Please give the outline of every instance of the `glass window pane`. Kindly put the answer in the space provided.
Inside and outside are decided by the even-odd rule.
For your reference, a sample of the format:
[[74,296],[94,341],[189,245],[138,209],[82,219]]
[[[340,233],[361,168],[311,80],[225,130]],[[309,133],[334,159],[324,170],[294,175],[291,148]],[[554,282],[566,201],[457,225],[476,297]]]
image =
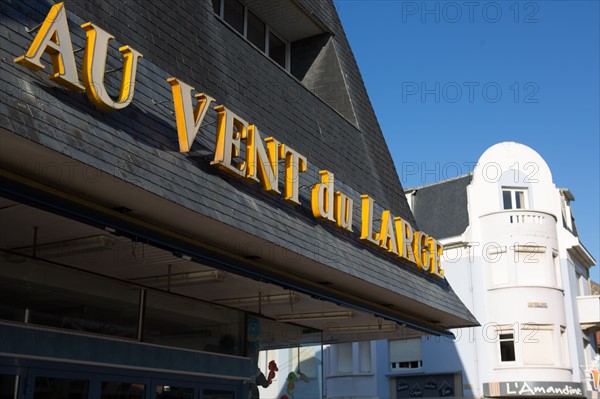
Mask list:
[[516,206],[515,204],[515,209],[523,209],[524,207],[524,192],[522,191],[516,191],[515,194],[515,200]]
[[172,386],[170,385],[156,385],[156,399],[194,399],[194,389],[192,388]]
[[510,334],[499,334],[500,342],[501,361],[505,362],[506,361],[515,361],[515,353],[513,335],[512,333]]
[[244,24],[244,6],[237,0],[225,0],[224,7],[224,20],[240,33],[243,34]]
[[18,377],[15,375],[6,375],[2,374],[0,377],[0,399],[13,399],[17,397],[18,381]]
[[221,0],[212,0],[213,10],[214,13],[220,16],[220,8]]
[[503,203],[504,209],[512,209],[511,191],[507,190],[504,190],[503,193]]
[[353,369],[352,360],[352,343],[345,343],[336,345],[337,353],[337,373],[352,373]]
[[234,392],[230,391],[220,390],[203,390],[203,392],[202,399],[234,399],[235,395],[234,396]]
[[68,379],[44,377],[36,377],[35,380],[34,399],[87,399],[89,382],[86,380]]
[[123,382],[117,382],[105,381],[102,382],[101,399],[144,399],[145,384],[139,384]]
[[147,342],[170,346],[235,355],[242,355],[241,339],[243,335],[243,312],[169,294],[157,292],[147,292],[143,340]]
[[263,51],[265,51],[265,35],[266,27],[264,22],[263,22],[251,12],[249,10],[248,15],[248,19],[247,36],[248,40],[259,48]]
[[139,289],[121,282],[35,260],[12,253],[7,256],[0,257],[0,318],[16,321],[129,338],[135,338],[137,334],[139,303]]
[[365,342],[359,342],[359,356],[360,356],[359,360],[360,372],[363,373],[371,373],[371,344],[370,340]]
[[281,66],[285,68],[286,48],[285,43],[271,32],[269,34],[269,57],[279,64]]

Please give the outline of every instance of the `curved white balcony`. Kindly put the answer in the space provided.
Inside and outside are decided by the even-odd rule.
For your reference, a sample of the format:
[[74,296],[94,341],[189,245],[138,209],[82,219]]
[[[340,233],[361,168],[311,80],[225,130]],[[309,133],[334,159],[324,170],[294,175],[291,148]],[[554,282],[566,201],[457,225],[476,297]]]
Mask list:
[[482,235],[485,239],[501,242],[513,243],[518,242],[524,245],[528,242],[536,243],[539,245],[556,247],[557,238],[556,217],[549,213],[532,210],[503,210],[482,215],[480,219],[481,221]]

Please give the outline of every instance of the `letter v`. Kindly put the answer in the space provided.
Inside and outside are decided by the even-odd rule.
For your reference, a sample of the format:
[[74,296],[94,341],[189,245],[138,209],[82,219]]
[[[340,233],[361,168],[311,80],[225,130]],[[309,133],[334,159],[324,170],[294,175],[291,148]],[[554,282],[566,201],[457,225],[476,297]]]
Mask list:
[[192,91],[195,89],[189,85],[174,78],[170,78],[166,81],[171,85],[172,89],[176,119],[179,141],[180,152],[189,152],[193,142],[201,126],[210,105],[215,99],[206,95],[203,93],[194,95],[199,100],[194,110],[192,102]]

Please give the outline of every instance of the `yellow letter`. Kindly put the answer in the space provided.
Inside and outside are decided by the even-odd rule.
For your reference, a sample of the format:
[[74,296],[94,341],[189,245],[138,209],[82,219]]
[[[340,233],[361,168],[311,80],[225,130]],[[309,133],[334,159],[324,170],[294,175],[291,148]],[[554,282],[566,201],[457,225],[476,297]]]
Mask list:
[[217,124],[217,139],[214,159],[210,165],[214,165],[227,172],[231,172],[238,176],[245,177],[246,161],[236,161],[235,158],[239,157],[241,140],[245,140],[247,136],[248,123],[223,106],[217,106],[215,109],[218,115]]
[[393,253],[398,254],[397,244],[396,239],[394,228],[394,224],[392,216],[389,210],[382,211],[381,224],[379,236],[379,245],[388,251]]
[[374,244],[379,245],[379,235],[373,233],[373,200],[367,195],[361,195],[362,204],[361,221],[362,228],[361,231],[361,239],[369,241]]
[[311,204],[313,215],[318,218],[323,218],[335,222],[334,213],[334,174],[324,170],[319,171],[321,182],[312,187],[311,198]]
[[395,218],[396,231],[398,244],[399,255],[404,258],[413,263],[417,263],[416,262],[412,248],[413,235],[413,231],[412,227],[409,223],[405,221],[400,218]]
[[254,125],[249,125],[246,143],[247,164],[246,177],[258,182],[262,182],[263,188],[268,192],[280,193],[278,186],[279,173],[278,168],[279,164],[278,153],[279,142],[271,137],[266,138],[267,150],[265,150],[259,131]]
[[87,22],[80,26],[86,31],[86,44],[82,70],[83,80],[89,100],[98,108],[104,110],[113,110],[123,109],[131,103],[134,94],[136,74],[138,60],[143,55],[129,46],[123,46],[119,48],[119,52],[123,55],[124,59],[122,73],[122,79],[119,94],[116,102],[108,94],[104,82],[104,78],[108,48],[108,42],[115,38],[107,32],[99,28],[90,22]]
[[438,278],[443,279],[444,277],[444,271],[441,267],[441,259],[443,252],[443,248],[441,244],[436,240],[430,236],[429,241],[430,268],[430,273]]
[[39,30],[26,55],[15,58],[14,62],[24,66],[31,70],[36,71],[45,69],[40,60],[44,52],[48,52],[51,56],[53,72],[48,78],[72,91],[83,91],[84,89],[80,83],[78,78],[75,59],[73,51],[64,3],[63,2],[53,5]]
[[415,258],[419,267],[426,271],[430,269],[431,261],[428,253],[429,249],[428,247],[429,243],[429,236],[422,232],[415,232],[413,238],[413,250]]
[[337,226],[352,232],[353,214],[353,200],[338,191],[339,192],[335,192],[335,197],[334,216]]
[[300,204],[298,196],[299,196],[299,173],[307,171],[307,159],[292,149],[282,144],[280,146],[279,158],[285,160],[285,180],[284,199],[291,203],[298,205]]
[[200,128],[211,103],[215,101],[214,98],[205,95],[204,93],[194,95],[198,100],[197,106],[193,109],[191,93],[195,89],[183,82],[178,81],[176,78],[168,78],[167,82],[171,85],[172,89],[179,141],[180,152],[188,152]]

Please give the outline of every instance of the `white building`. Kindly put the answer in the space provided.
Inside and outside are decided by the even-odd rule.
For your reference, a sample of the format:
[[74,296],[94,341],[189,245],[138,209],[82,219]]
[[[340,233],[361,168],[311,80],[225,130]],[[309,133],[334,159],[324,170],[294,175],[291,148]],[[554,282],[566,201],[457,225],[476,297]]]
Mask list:
[[[334,347],[328,352],[329,364],[327,368],[327,397],[494,397],[534,396],[543,397],[598,397],[592,386],[590,371],[596,348],[594,334],[600,327],[600,295],[590,295],[589,272],[595,261],[580,241],[569,203],[575,199],[569,190],[555,187],[547,164],[534,150],[522,144],[507,142],[492,146],[481,157],[472,174],[405,191],[420,229],[441,240],[445,247],[443,264],[448,281],[480,323],[480,327],[455,331],[456,339],[436,338],[372,342],[370,351],[373,372],[360,370],[362,342],[351,349]],[[340,354],[353,364],[339,373]]]

